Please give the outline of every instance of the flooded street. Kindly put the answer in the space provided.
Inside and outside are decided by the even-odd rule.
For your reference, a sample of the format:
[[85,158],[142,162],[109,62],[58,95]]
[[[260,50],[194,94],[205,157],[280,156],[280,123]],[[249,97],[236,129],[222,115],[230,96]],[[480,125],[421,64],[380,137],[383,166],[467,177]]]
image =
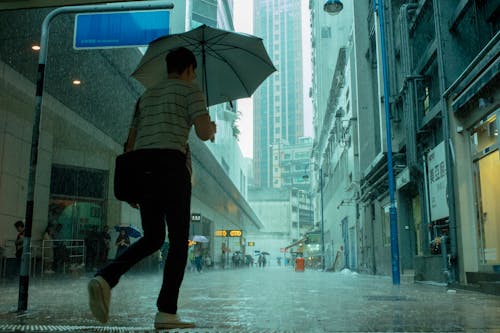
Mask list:
[[[496,296],[460,290],[449,289],[444,286],[405,282],[398,286],[393,286],[389,277],[361,275],[348,271],[333,273],[314,271],[296,272],[290,267],[271,266],[266,268],[251,268],[205,271],[201,273],[188,272],[183,283],[179,303],[179,314],[183,319],[195,321],[197,329],[174,330],[180,332],[500,332],[500,299]],[[60,280],[56,277],[32,281],[30,292],[30,309],[27,314],[18,317],[14,312],[17,306],[17,285],[13,283],[4,283],[1,288],[2,301],[0,305],[1,319],[0,332],[47,332],[55,331],[78,332],[120,332],[127,331],[154,332],[153,325],[156,298],[161,281],[160,273],[143,274],[130,273],[123,278],[112,293],[110,320],[107,325],[101,325],[92,318],[87,306],[86,284],[89,276]]]

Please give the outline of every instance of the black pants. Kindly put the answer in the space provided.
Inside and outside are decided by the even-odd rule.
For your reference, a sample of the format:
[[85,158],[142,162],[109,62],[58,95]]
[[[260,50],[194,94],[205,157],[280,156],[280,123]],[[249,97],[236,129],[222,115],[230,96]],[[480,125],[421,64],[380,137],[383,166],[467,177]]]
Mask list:
[[139,201],[142,226],[144,233],[143,237],[133,244],[122,254],[96,274],[102,276],[113,288],[118,282],[120,277],[139,261],[159,250],[165,242],[165,220],[168,227],[168,237],[170,245],[164,269],[162,286],[157,301],[158,311],[175,314],[177,310],[177,302],[180,288],[184,275],[188,252],[188,245],[190,214],[191,186],[190,175],[186,166],[185,156],[180,152],[168,150],[145,150],[145,162],[148,166],[145,177],[142,181],[142,197]]

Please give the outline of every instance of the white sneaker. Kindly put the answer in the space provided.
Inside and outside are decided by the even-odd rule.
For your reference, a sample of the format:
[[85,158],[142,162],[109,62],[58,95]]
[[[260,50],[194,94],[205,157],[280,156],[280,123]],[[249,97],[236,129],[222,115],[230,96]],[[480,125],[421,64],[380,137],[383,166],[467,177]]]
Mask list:
[[106,323],[109,318],[109,309],[111,293],[111,289],[109,285],[105,279],[100,276],[96,276],[89,281],[88,285],[89,303],[89,307],[92,313],[96,319],[102,323]]
[[182,321],[177,314],[173,314],[162,312],[157,312],[155,319],[154,325],[155,329],[161,329],[184,328],[194,328],[195,324],[191,322]]

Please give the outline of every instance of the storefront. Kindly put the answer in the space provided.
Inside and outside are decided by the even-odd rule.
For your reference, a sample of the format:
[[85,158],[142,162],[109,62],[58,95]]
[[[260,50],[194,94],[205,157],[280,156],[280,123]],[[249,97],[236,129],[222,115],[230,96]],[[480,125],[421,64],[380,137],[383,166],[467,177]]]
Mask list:
[[500,96],[499,79],[500,65],[498,59],[500,52],[500,37],[498,33],[450,88],[447,92],[450,110],[451,146],[454,160],[455,202],[458,223],[457,230],[459,241],[459,254],[460,280],[469,283],[480,281],[498,281],[500,270],[500,206],[497,201],[500,196],[500,162],[498,129],[500,121]]
[[500,206],[497,199],[500,198],[500,160],[498,135],[499,109],[493,113],[488,115],[485,119],[475,124],[470,133],[470,142],[474,183],[475,200],[474,201],[477,212],[477,232],[479,256],[479,261],[480,265],[491,265],[495,266],[500,264]]

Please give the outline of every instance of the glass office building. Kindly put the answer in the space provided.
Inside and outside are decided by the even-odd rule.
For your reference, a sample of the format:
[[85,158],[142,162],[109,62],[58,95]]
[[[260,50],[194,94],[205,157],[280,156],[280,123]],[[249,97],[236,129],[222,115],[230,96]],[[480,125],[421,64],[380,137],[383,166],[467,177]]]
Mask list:
[[278,151],[272,148],[283,144],[295,144],[304,134],[303,107],[303,95],[302,24],[301,1],[297,0],[254,0],[254,12],[259,14],[254,17],[254,34],[262,38],[270,56],[278,71],[269,77],[254,94],[254,162],[255,182],[257,187],[273,187],[273,173],[276,168],[280,169]]

